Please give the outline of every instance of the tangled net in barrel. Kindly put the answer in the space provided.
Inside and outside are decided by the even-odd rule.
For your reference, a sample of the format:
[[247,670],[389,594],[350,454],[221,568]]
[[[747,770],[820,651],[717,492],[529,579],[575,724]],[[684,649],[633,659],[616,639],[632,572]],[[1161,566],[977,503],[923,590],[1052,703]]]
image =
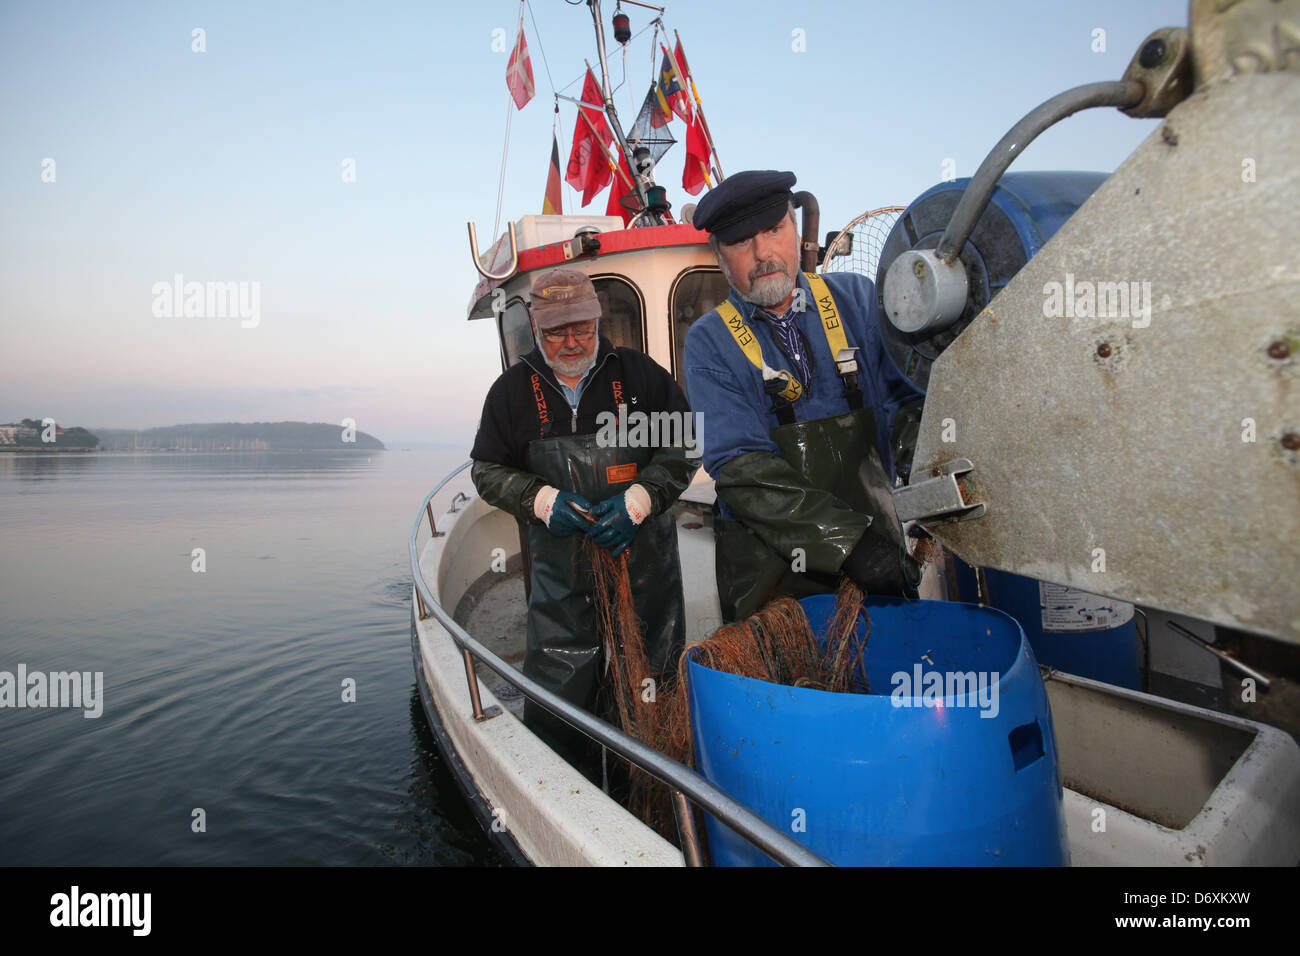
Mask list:
[[[807,687],[834,692],[867,691],[866,680],[860,669],[867,640],[855,641],[856,624],[862,609],[863,594],[855,584],[845,578],[838,592],[835,612],[828,622],[824,646],[820,646],[800,602],[788,597],[776,599],[742,622],[721,627],[708,638],[686,648],[696,662],[711,669],[788,686]],[[686,654],[682,656],[681,672],[684,678]]]
[[[696,662],[711,669],[788,686],[805,687],[835,692],[868,692],[863,663],[870,623],[861,641],[855,639],[858,619],[864,616],[862,591],[846,577],[837,592],[836,610],[827,623],[825,644],[819,645],[802,606],[790,597],[773,601],[742,622],[718,628],[710,637],[688,647],[680,660],[675,682],[645,684],[646,678],[656,681],[648,666],[642,625],[638,619],[624,555],[617,558],[588,541],[595,579],[594,598],[615,705],[624,731],[678,762],[690,763],[692,754],[689,706],[686,690],[687,656],[693,654]],[[669,840],[677,838],[669,787],[632,765],[629,778],[629,809]]]

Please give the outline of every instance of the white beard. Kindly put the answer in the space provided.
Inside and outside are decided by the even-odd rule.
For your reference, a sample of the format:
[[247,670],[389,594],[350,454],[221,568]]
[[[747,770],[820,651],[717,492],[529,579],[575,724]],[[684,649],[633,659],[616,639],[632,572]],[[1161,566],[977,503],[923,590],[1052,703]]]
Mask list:
[[740,294],[730,270],[719,254],[716,259],[723,274],[729,285],[738,292],[743,300],[764,308],[770,308],[779,304],[792,293],[796,282],[794,277],[781,273],[772,273],[752,281],[749,292]]
[[760,307],[770,308],[778,305],[786,299],[794,289],[795,279],[783,273],[773,273],[752,281],[749,292],[742,295],[745,300]]
[[541,350],[544,359],[556,374],[568,378],[576,378],[580,379],[594,366],[599,349],[597,348],[588,356],[569,361],[557,360],[552,362],[546,354],[545,349]]

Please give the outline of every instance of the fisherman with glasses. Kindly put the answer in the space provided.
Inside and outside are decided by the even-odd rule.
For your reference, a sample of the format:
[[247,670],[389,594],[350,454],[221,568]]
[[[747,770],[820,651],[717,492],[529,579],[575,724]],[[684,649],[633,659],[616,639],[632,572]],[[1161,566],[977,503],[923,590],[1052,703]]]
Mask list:
[[[592,566],[584,543],[588,540],[626,562],[652,677],[661,682],[674,674],[684,641],[684,605],[673,505],[689,484],[699,462],[684,444],[623,448],[610,434],[627,435],[627,429],[600,428],[609,419],[671,411],[685,417],[690,411],[681,388],[669,373],[641,351],[617,347],[599,333],[600,303],[591,280],[578,269],[560,268],[541,273],[532,285],[530,314],[537,346],[497,379],[487,397],[472,453],[474,485],[484,500],[514,516],[525,530],[530,559],[528,627],[524,674],[573,703],[594,712],[604,665],[592,593]],[[530,701],[525,704],[525,723],[563,757],[595,780],[599,771],[599,750],[583,735]]]

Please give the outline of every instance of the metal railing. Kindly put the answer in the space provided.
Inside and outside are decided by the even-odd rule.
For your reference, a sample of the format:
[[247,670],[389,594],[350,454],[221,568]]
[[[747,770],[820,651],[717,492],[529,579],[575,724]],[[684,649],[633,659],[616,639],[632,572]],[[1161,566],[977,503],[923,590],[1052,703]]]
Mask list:
[[[428,519],[432,534],[439,537],[430,502],[453,479],[473,463],[468,460],[445,476],[422,501],[409,540],[410,561],[421,621],[435,617],[463,652],[475,720],[481,721],[495,715],[483,712],[473,661],[480,661],[540,706],[674,789],[679,827],[691,831],[687,798],[779,863],[796,866],[827,866],[828,862],[749,810],[690,768],[674,760],[543,688],[479,643],[455,621],[430,592],[421,572],[417,540],[422,523]],[[699,862],[689,832],[684,835],[687,862],[697,866]]]

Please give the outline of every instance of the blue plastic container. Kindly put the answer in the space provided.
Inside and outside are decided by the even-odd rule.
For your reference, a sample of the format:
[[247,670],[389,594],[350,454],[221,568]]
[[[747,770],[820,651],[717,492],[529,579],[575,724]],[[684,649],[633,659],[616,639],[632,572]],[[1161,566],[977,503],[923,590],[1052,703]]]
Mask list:
[[[689,700],[697,764],[703,775],[753,811],[838,865],[1067,865],[1069,861],[1056,746],[1046,694],[1033,653],[1017,622],[997,610],[949,602],[869,600],[870,631],[865,671],[871,694],[840,694],[778,685],[715,671],[689,660]],[[710,816],[705,825],[715,865],[766,865],[773,861]],[[817,634],[835,608],[833,594],[801,601]]]
[[[1040,583],[1036,580],[990,568],[985,571],[989,605],[1010,615],[1020,623],[1038,660],[1043,664],[1071,674],[1135,690],[1141,690],[1141,670],[1137,624],[1130,604],[1116,600],[1094,599],[1089,606],[1095,613],[1073,626],[1054,627],[1049,622],[1053,609],[1044,606]],[[958,592],[963,601],[978,602],[978,588],[974,569],[955,557]],[[1107,625],[1106,609],[1111,621],[1121,621]],[[1100,605],[1100,613],[1096,613],[1092,605]]]

